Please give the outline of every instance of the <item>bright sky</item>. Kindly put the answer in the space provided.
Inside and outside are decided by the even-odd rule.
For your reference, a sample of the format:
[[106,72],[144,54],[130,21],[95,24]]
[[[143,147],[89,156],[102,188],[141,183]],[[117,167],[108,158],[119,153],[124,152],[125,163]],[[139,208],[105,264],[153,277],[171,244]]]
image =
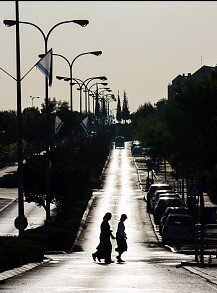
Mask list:
[[[203,65],[215,66],[217,62],[217,1],[19,1],[20,21],[32,22],[41,28],[45,34],[56,24],[62,21],[77,19],[89,19],[89,26],[81,27],[73,23],[61,25],[52,31],[48,41],[48,49],[53,48],[53,53],[64,55],[70,62],[80,53],[98,50],[104,51],[102,55],[98,57],[91,55],[82,56],[75,61],[73,69],[74,77],[84,80],[90,77],[106,75],[109,86],[117,97],[118,90],[122,102],[124,89],[128,97],[130,112],[136,111],[138,107],[148,101],[154,103],[163,98],[167,98],[167,86],[177,75],[189,72],[193,73]],[[6,27],[3,23],[3,19],[15,19],[15,1],[0,1],[0,28],[1,44],[0,67],[16,78],[15,27]],[[44,42],[39,30],[30,25],[20,24],[21,60],[21,77],[39,60],[38,54],[44,53]],[[32,102],[30,96],[37,96],[41,99],[34,99],[34,105],[39,107],[44,100],[45,93],[44,84],[44,75],[38,70],[34,68],[22,81],[22,108],[30,107]],[[56,80],[55,75],[69,76],[69,66],[62,58],[53,56],[54,65],[53,72],[54,78],[52,87],[49,87],[49,96],[62,100],[70,100],[70,87],[67,82]],[[1,105],[0,110],[16,109],[16,82],[0,70]],[[74,110],[79,110],[79,92],[73,87]],[[116,108],[116,101],[110,104],[110,109]],[[99,80],[94,80],[90,85]]]

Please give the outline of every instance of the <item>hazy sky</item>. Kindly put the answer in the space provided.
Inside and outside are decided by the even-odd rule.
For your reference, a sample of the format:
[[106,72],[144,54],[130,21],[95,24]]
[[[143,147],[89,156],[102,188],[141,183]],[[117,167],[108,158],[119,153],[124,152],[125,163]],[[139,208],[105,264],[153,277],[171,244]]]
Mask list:
[[[177,75],[189,72],[193,73],[203,65],[215,66],[217,62],[217,1],[19,1],[20,20],[34,23],[40,27],[46,34],[56,23],[67,20],[80,19],[89,19],[89,26],[81,27],[73,23],[61,25],[52,31],[48,43],[48,49],[53,48],[53,53],[64,55],[70,62],[80,53],[97,50],[103,51],[102,56],[85,55],[76,60],[73,67],[74,77],[84,80],[90,77],[105,75],[108,79],[109,86],[116,96],[119,90],[122,101],[124,89],[127,95],[131,112],[136,111],[138,107],[148,101],[154,103],[163,98],[167,98],[167,86]],[[3,19],[15,19],[15,1],[0,1],[0,29],[1,43],[0,66],[16,78],[15,27],[5,27]],[[44,42],[42,36],[38,30],[30,25],[20,24],[21,57],[21,77],[39,60],[38,55],[44,52]],[[22,81],[22,108],[31,106],[31,96],[39,96],[41,99],[34,99],[34,105],[39,107],[44,99],[44,76],[40,71],[34,68]],[[59,100],[69,100],[70,94],[70,87],[67,82],[56,80],[55,75],[69,76],[69,65],[61,58],[54,55],[54,65],[53,72],[54,78],[52,87],[49,87],[49,97],[55,97]],[[16,82],[1,70],[0,75],[1,99],[0,110],[16,109]],[[75,110],[79,110],[79,93],[74,87],[73,92]],[[110,106],[110,109],[117,107],[114,101]]]

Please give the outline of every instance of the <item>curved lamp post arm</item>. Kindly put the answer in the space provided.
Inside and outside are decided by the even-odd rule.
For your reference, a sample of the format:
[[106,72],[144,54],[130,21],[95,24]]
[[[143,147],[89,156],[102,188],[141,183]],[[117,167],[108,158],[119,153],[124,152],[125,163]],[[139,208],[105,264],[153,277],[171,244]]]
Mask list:
[[63,21],[59,23],[58,23],[52,27],[48,33],[46,38],[48,39],[48,38],[50,34],[57,26],[68,23],[72,23],[72,22],[77,24],[83,27],[87,25],[88,23],[89,25],[89,21],[87,20],[69,20],[67,21]]
[[[81,85],[83,82],[81,79],[77,78],[72,78],[72,80],[74,80],[79,86],[79,91],[81,89]],[[79,84],[79,82],[80,82],[80,83]]]
[[[98,82],[93,84],[89,87],[88,92],[90,92],[92,87],[97,85],[100,84],[105,85],[105,86],[109,84],[107,83],[98,83]],[[93,91],[92,90],[92,92],[93,92]]]
[[90,101],[89,96],[88,87],[87,87],[89,83],[90,82],[95,79],[106,79],[106,77],[91,77],[93,78],[89,78],[84,81],[82,85],[82,87],[84,83],[85,87],[85,90],[86,88],[85,95],[85,108],[86,114],[90,109]]
[[84,53],[82,53],[76,56],[71,63],[71,65],[72,67],[76,59],[80,57],[81,56],[88,54],[91,54],[88,52]]
[[70,63],[68,59],[64,56],[60,54],[53,53],[52,55],[55,56],[61,57],[66,61],[69,66],[70,66]]
[[[90,23],[89,22],[88,20],[70,20],[66,21],[63,21],[58,23],[52,27],[46,35],[45,34],[41,28],[37,25],[31,22],[21,21],[18,22],[21,24],[25,24],[33,26],[39,30],[42,35],[44,39],[45,47],[45,53],[47,53],[47,42],[49,37],[51,33],[57,26],[68,23],[72,23],[72,22],[77,24],[83,27]],[[4,20],[3,23],[7,26],[12,26],[16,24],[16,20]]]

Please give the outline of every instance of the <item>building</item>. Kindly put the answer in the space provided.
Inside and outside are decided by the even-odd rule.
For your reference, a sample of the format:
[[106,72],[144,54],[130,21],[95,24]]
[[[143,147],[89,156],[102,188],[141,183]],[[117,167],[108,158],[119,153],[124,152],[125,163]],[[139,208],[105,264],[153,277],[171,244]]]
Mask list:
[[196,81],[200,81],[210,76],[214,70],[215,71],[217,68],[217,66],[214,67],[210,66],[206,66],[204,65],[195,72],[193,74],[189,73],[187,75],[183,74],[184,75],[179,75],[175,78],[173,79],[171,84],[168,85],[168,100],[172,98],[176,95],[177,89],[185,87],[190,80]]

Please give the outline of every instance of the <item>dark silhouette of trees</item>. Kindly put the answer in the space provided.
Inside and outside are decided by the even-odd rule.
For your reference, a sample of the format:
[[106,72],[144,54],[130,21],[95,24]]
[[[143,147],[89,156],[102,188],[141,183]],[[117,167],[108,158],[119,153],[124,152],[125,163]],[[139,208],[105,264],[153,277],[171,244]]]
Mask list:
[[105,120],[107,116],[107,112],[105,98],[102,98],[101,105],[101,119]]
[[177,89],[176,94],[173,98],[169,100],[163,99],[159,100],[154,106],[146,104],[138,109],[139,110],[131,115],[132,125],[135,137],[143,142],[148,148],[151,155],[166,158],[169,162],[179,178],[197,179],[200,183],[204,174],[214,174],[217,167],[217,82],[217,75],[214,71],[211,77],[199,82],[195,81],[191,81],[183,88]]
[[124,96],[122,108],[122,120],[123,118],[125,125],[126,123],[126,121],[130,119],[130,114],[129,110],[128,99],[127,100],[125,89],[124,91]]
[[116,120],[119,122],[117,123],[121,123],[122,119],[122,113],[120,99],[119,92],[118,90],[118,96],[117,107],[116,116]]
[[100,109],[99,98],[98,89],[98,85],[96,86],[96,90],[95,105],[95,116],[98,118],[100,118]]

